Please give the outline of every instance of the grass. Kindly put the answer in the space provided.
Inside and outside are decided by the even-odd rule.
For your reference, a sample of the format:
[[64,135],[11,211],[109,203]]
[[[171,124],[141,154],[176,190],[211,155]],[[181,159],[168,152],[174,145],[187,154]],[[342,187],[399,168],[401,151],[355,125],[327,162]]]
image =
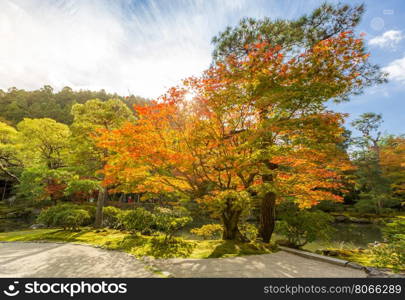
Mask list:
[[232,257],[245,255],[264,254],[273,252],[275,248],[268,245],[254,242],[248,243],[237,243],[232,241],[212,240],[187,240],[180,238],[176,238],[170,241],[164,241],[163,236],[146,236],[123,231],[109,229],[97,230],[89,228],[83,228],[79,231],[66,231],[59,229],[42,229],[6,232],[0,233],[0,241],[42,241],[67,242],[92,245],[107,249],[123,251],[138,257],[150,256],[157,258],[170,258],[174,257],[195,258],[209,258]]

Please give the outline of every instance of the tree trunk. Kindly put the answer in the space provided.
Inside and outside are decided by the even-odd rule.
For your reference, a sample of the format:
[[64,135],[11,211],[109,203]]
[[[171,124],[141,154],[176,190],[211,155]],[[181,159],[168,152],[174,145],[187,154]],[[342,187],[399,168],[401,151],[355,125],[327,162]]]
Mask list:
[[232,208],[232,200],[228,200],[227,203],[226,207],[222,214],[222,220],[224,228],[222,238],[224,240],[230,240],[243,242],[247,242],[249,240],[241,234],[238,226],[240,219],[240,218],[242,211],[240,210],[236,210]]
[[[260,237],[262,238],[263,242],[267,243],[270,241],[275,225],[275,214],[276,192],[270,191],[265,194],[261,200],[260,220],[259,233]],[[266,133],[263,137],[261,148],[264,150],[274,145],[273,135],[271,131],[266,130],[265,125],[268,120],[268,109],[263,109],[260,113],[260,118],[264,129]],[[271,161],[267,159],[262,161],[268,171],[264,174],[262,176],[263,183],[268,183],[272,184],[274,181],[274,175],[268,172],[278,169],[278,165],[271,162]]]
[[99,228],[102,226],[103,218],[103,209],[105,201],[107,194],[107,190],[108,189],[104,188],[100,190],[98,195],[96,212],[95,217],[95,222],[94,226],[95,228]]
[[260,235],[262,238],[263,242],[267,243],[270,241],[275,225],[275,206],[276,194],[273,192],[270,192],[266,193],[262,200],[261,204],[260,227]]
[[[270,191],[263,196],[261,203],[260,218],[260,227],[259,232],[263,242],[267,243],[270,241],[275,225],[275,215],[276,195],[274,192]],[[262,176],[263,182],[268,183],[273,182],[273,175],[267,174]],[[269,169],[273,170],[277,168],[277,165],[268,164]]]

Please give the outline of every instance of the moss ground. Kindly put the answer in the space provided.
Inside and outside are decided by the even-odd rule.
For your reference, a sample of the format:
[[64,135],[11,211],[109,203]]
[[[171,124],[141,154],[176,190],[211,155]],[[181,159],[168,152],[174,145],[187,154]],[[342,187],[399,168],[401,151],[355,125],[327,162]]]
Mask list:
[[94,245],[107,249],[123,251],[131,254],[137,257],[149,256],[157,258],[170,258],[174,257],[197,258],[214,258],[271,253],[275,250],[274,247],[264,244],[254,242],[248,243],[237,243],[232,241],[212,240],[187,240],[180,238],[176,238],[170,241],[165,241],[163,236],[146,236],[138,234],[132,234],[128,232],[109,229],[100,230],[96,230],[89,228],[83,228],[79,231],[66,231],[59,229],[44,229],[4,232],[0,233],[0,241],[42,241],[67,242]]

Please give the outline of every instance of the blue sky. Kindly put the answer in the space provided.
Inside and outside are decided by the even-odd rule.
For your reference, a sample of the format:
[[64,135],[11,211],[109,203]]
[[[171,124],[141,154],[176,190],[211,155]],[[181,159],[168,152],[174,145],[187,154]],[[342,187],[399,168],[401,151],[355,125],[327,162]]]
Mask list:
[[[6,89],[12,86],[33,90],[48,83],[58,89],[67,85],[77,89],[104,89],[122,94],[132,93],[147,97],[157,97],[169,87],[178,83],[182,78],[198,74],[209,66],[212,47],[210,38],[229,25],[235,25],[243,17],[295,18],[318,7],[323,1],[295,0],[291,1],[279,0],[154,0],[115,0],[0,0],[0,38],[2,42],[0,49],[0,88]],[[397,134],[405,133],[405,100],[403,96],[405,89],[405,1],[340,1],[353,4],[365,2],[366,12],[358,30],[365,33],[372,62],[377,63],[390,73],[390,82],[382,86],[370,88],[361,96],[352,97],[351,102],[329,106],[334,110],[350,113],[349,121],[364,112],[382,113],[385,121],[382,127],[385,132]]]

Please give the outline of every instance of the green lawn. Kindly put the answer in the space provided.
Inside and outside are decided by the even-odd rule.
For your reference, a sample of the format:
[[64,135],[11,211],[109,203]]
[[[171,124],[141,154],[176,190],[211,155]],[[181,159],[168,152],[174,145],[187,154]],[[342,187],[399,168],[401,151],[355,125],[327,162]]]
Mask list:
[[273,246],[257,243],[236,243],[231,241],[213,240],[187,240],[180,238],[170,241],[164,241],[163,236],[146,236],[112,229],[96,230],[89,228],[83,228],[79,231],[66,231],[59,229],[43,229],[19,231],[7,232],[0,233],[0,241],[48,241],[67,242],[85,244],[97,246],[108,249],[123,251],[131,254],[137,257],[149,256],[157,258],[186,257],[184,258],[209,258],[230,257],[246,255],[263,254],[270,253],[275,250]]

